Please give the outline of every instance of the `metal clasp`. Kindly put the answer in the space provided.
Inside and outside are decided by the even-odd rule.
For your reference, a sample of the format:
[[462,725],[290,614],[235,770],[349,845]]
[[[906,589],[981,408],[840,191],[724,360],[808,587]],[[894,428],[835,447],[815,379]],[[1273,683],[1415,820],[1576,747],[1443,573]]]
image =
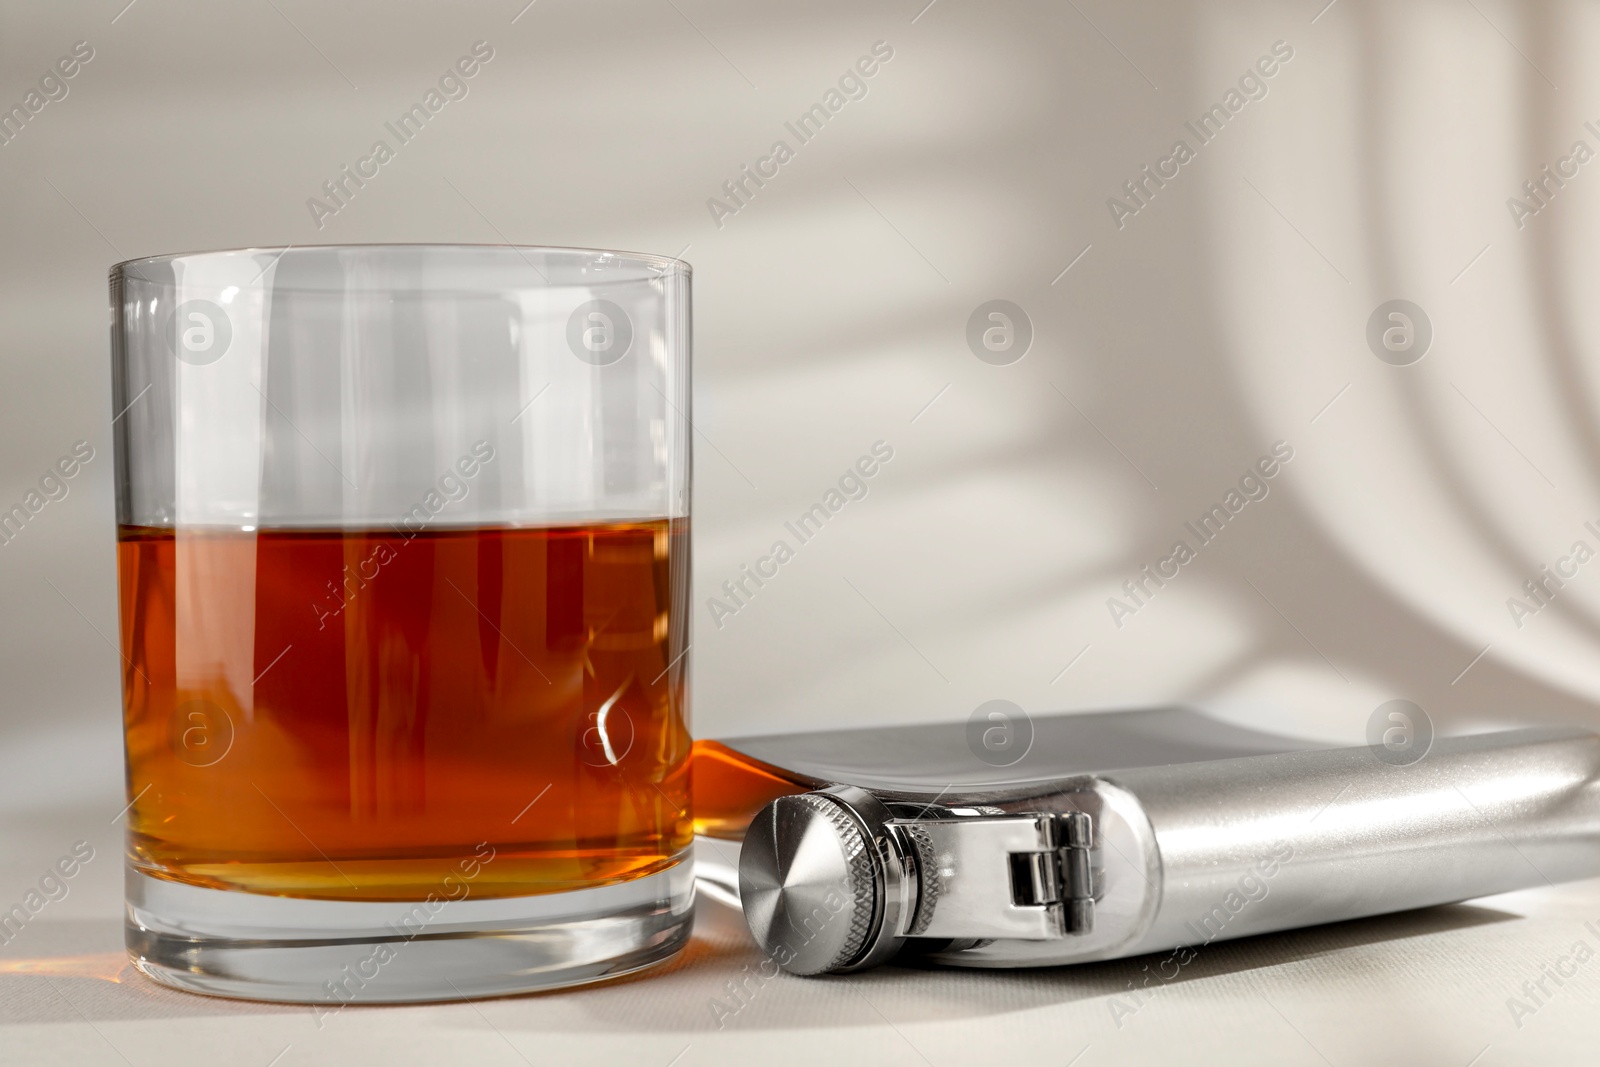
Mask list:
[[935,938],[1052,940],[1091,931],[1094,913],[1093,824],[1090,815],[1081,812],[1010,815],[967,814],[953,808],[945,819],[897,820],[891,824],[917,863],[920,893],[917,905],[903,936]]

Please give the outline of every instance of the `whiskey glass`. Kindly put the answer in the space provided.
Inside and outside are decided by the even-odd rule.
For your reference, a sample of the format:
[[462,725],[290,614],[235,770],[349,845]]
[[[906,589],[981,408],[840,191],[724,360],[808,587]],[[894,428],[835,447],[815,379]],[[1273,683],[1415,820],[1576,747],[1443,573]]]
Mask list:
[[319,1020],[347,1003],[414,1001],[512,993],[608,978],[662,962],[688,940],[692,898],[687,716],[690,456],[690,267],[671,257],[591,250],[497,246],[367,245],[224,251],[129,260],[111,271],[118,567],[128,803],[126,944],[137,969],[159,982],[198,993],[318,1004]]

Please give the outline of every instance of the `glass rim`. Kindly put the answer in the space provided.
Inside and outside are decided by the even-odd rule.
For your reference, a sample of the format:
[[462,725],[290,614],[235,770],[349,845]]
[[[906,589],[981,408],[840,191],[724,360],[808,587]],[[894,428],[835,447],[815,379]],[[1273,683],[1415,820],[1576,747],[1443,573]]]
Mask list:
[[501,250],[515,253],[526,258],[527,254],[556,255],[584,261],[600,256],[613,257],[622,262],[644,268],[657,277],[672,275],[692,276],[693,268],[688,261],[672,256],[623,250],[570,246],[527,245],[504,243],[430,242],[358,242],[354,243],[296,244],[207,249],[137,257],[114,263],[109,270],[110,277],[154,281],[133,271],[138,266],[172,263],[187,259],[252,254],[285,254],[293,250],[378,252],[383,251],[480,252]]

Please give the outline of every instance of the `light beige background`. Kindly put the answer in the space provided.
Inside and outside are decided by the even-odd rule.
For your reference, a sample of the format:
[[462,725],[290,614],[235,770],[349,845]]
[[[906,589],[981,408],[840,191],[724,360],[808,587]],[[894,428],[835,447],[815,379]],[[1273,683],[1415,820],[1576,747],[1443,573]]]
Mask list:
[[[670,979],[486,1006],[358,1013],[319,1034],[301,1014],[164,995],[116,973],[120,772],[105,273],[120,258],[215,247],[373,241],[518,242],[680,252],[696,266],[695,720],[702,737],[933,718],[963,720],[981,701],[1005,697],[1034,712],[1194,700],[1235,719],[1356,743],[1384,700],[1414,699],[1443,731],[1522,721],[1594,722],[1600,683],[1600,562],[1591,563],[1519,627],[1506,602],[1600,523],[1596,302],[1600,165],[1584,166],[1520,229],[1506,202],[1600,123],[1600,9],[1580,3],[1052,2],[737,3],[706,0],[436,4],[94,2],[0,4],[0,105],[8,107],[80,39],[95,56],[0,154],[0,506],[7,507],[80,438],[97,457],[0,555],[0,902],[11,903],[78,837],[100,850],[72,893],[0,957],[0,1061],[166,1062],[187,1056],[280,1062],[504,1060],[655,1063],[838,1056],[946,1064],[992,1055],[1086,1065],[1195,1054],[1221,1062],[1456,1063],[1543,1062],[1594,1044],[1594,965],[1518,1029],[1503,1002],[1600,918],[1593,886],[1225,948],[1118,1031],[1107,998],[1140,975],[1137,962],[1050,976],[882,975],[836,983],[782,982],[723,1033],[711,1028],[707,999],[754,957],[721,913]],[[880,438],[895,458],[748,606],[716,628],[705,603]],[[1281,439],[1295,458],[1195,561],[1119,629],[1106,601]],[[305,204],[480,39],[496,58],[320,230]],[[720,228],[705,204],[879,40],[895,50],[868,88]],[[1281,39],[1295,54],[1210,144],[1119,230],[1106,204]],[[997,297],[1025,308],[1036,334],[1026,358],[1006,367],[979,362],[963,337],[972,310]],[[1435,339],[1420,363],[1391,367],[1366,346],[1368,315],[1395,297],[1425,308]]]

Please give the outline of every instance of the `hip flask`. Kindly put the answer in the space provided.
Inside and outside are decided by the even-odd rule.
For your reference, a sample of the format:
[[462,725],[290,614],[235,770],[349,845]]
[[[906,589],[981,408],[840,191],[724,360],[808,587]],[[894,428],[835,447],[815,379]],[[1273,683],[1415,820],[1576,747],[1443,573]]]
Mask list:
[[[1600,874],[1600,736],[1577,728],[1532,728],[1435,739],[1421,759],[1397,762],[1380,745],[1337,748],[1236,726],[1189,708],[1031,717],[1031,747],[1009,768],[985,763],[972,726],[956,723],[794,734],[698,743],[695,791],[702,833],[743,840],[736,879],[740,907],[761,950],[788,972],[805,975],[852,972],[907,955],[958,967],[999,968],[1063,965],[1199,946],[1222,940],[1439,904]],[[724,895],[735,888],[732,870],[720,875]],[[702,865],[702,885],[720,878]]]

